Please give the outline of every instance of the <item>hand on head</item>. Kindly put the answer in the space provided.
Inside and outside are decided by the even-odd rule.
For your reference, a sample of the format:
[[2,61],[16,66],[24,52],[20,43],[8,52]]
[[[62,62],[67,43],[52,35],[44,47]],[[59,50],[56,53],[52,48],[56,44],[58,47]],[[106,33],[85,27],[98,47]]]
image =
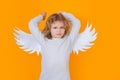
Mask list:
[[46,16],[46,12],[44,11],[40,14],[43,16],[43,20],[45,20]]
[[[44,11],[40,14],[43,16],[43,20],[45,20],[47,12],[46,14],[46,11]],[[62,11],[59,11],[58,14],[64,14],[66,12]]]
[[61,11],[58,12],[58,14],[60,14],[65,15],[67,12],[61,10]]
[[59,11],[58,14],[63,14],[61,13],[65,11]]

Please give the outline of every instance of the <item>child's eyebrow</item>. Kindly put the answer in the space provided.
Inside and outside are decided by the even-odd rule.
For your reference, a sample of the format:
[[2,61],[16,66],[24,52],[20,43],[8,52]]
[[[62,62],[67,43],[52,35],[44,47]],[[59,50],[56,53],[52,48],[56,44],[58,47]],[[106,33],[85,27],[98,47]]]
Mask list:
[[[65,26],[61,26],[59,27],[63,27]],[[53,26],[56,27],[58,26]]]

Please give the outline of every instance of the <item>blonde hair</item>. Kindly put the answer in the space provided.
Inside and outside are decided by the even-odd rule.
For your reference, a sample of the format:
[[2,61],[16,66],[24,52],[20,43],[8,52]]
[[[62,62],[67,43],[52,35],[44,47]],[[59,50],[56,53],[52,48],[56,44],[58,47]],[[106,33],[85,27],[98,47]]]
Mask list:
[[64,16],[60,13],[55,13],[51,15],[50,15],[47,20],[46,23],[45,27],[42,32],[45,38],[46,36],[49,40],[50,39],[52,38],[51,33],[51,24],[55,21],[62,21],[63,22],[65,26],[64,25],[65,29],[65,33],[62,37],[62,38],[68,34],[69,34],[71,25],[70,24]]

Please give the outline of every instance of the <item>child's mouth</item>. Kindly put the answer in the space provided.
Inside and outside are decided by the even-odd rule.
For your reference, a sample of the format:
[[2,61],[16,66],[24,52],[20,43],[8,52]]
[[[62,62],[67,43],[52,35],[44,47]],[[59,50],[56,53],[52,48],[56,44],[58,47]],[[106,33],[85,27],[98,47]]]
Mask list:
[[58,34],[56,35],[60,35],[62,34]]

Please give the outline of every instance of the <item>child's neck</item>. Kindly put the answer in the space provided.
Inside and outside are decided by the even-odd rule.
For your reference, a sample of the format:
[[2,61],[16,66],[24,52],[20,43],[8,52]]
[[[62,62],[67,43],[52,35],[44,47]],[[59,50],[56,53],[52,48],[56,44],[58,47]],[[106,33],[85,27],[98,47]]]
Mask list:
[[60,39],[62,38],[58,38],[54,37],[51,39]]

